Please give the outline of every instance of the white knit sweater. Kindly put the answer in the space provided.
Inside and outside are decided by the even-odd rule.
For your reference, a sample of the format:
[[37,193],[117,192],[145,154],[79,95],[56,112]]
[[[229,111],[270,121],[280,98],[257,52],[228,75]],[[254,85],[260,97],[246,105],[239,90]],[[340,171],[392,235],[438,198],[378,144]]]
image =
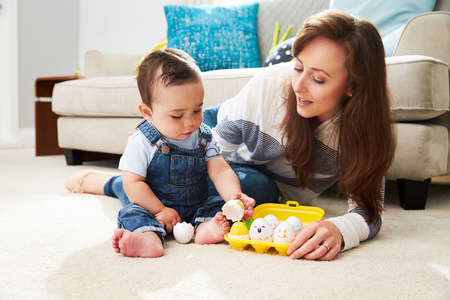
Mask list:
[[[280,201],[294,200],[303,205],[311,205],[314,200],[319,195],[334,184],[339,179],[336,168],[338,128],[334,120],[338,118],[338,116],[321,124],[315,133],[316,137],[315,150],[316,166],[315,183],[313,188],[301,188],[292,168],[284,155],[284,150],[281,143],[282,134],[279,126],[285,113],[285,109],[282,104],[283,100],[284,85],[290,81],[290,76],[294,67],[293,63],[284,63],[261,69],[240,92],[237,96],[223,103],[218,111],[218,125],[212,130],[222,149],[222,155],[231,163],[250,165],[255,165],[273,178],[279,186],[281,195]],[[377,234],[381,226],[381,221],[368,225],[364,212],[349,201],[349,209],[346,215],[328,219],[340,229],[345,245],[341,250],[346,250],[358,246],[360,242],[373,237]]]

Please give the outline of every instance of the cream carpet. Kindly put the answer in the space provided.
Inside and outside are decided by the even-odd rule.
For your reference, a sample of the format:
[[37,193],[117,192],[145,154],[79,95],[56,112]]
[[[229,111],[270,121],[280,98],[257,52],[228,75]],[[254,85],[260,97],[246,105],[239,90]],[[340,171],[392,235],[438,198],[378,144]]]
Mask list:
[[[168,240],[164,257],[155,259],[129,258],[114,253],[110,244],[110,237],[116,225],[116,215],[120,207],[119,201],[105,196],[79,195],[68,193],[63,186],[65,178],[77,170],[94,167],[105,170],[113,170],[118,162],[101,163],[72,167],[66,166],[64,156],[34,157],[34,149],[0,149],[1,208],[0,213],[0,299],[381,299],[450,299],[450,186],[431,185],[426,211],[404,211],[399,206],[394,182],[388,182],[386,206],[383,229],[374,240],[364,243],[360,247],[341,253],[331,262],[292,260],[283,256],[235,250],[226,242],[215,245],[178,244],[173,238]],[[316,203],[326,211],[325,217],[343,214],[346,209],[346,201],[323,196]]]

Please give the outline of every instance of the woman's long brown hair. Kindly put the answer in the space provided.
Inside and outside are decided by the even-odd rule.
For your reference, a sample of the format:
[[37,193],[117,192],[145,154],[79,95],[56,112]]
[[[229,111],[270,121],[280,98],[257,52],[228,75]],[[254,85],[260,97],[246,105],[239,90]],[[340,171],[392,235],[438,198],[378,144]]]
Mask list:
[[[369,224],[379,218],[383,210],[382,180],[393,160],[396,144],[396,138],[393,128],[391,106],[391,97],[387,83],[384,48],[377,29],[368,21],[354,17],[344,12],[336,10],[328,10],[315,15],[307,19],[297,35],[292,50],[295,58],[308,43],[317,37],[325,37],[337,43],[347,52],[345,65],[349,73],[348,87],[353,94],[345,100],[338,121],[339,131],[337,168],[340,174],[337,190],[354,201],[367,214]],[[315,171],[314,153],[315,131],[318,125],[316,118],[305,119],[298,114],[296,108],[296,97],[290,84],[285,102],[287,112],[281,125],[286,155],[290,162],[303,187],[312,184]]]

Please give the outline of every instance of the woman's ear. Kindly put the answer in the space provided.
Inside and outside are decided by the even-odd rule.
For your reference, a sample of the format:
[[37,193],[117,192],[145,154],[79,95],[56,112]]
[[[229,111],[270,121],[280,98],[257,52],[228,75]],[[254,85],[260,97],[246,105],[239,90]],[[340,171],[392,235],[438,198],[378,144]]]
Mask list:
[[353,95],[352,80],[349,79],[347,82],[347,87],[346,92],[347,98],[351,98]]
[[146,120],[150,121],[152,118],[152,111],[150,107],[146,104],[142,102],[140,104],[139,102],[138,108],[141,113]]

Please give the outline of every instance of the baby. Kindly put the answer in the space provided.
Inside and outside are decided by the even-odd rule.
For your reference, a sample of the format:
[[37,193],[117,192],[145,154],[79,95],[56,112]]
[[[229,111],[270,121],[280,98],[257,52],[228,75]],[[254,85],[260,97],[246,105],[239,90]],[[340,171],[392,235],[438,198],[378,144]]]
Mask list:
[[[186,221],[196,226],[195,243],[208,244],[220,242],[231,227],[221,211],[224,201],[239,199],[244,203],[245,211],[243,219],[248,220],[252,217],[255,201],[241,192],[239,181],[236,175],[221,155],[221,151],[208,126],[202,123],[204,90],[200,71],[195,62],[187,53],[176,49],[162,49],[150,53],[140,65],[137,83],[142,100],[138,107],[144,119],[138,126],[138,131],[129,138],[125,152],[120,161],[119,167],[122,171],[123,187],[130,202],[121,209],[118,216],[118,228],[114,232],[112,241],[115,251],[126,256],[157,257],[164,255],[164,237],[179,222]],[[220,196],[212,196],[211,191],[215,188]]]

